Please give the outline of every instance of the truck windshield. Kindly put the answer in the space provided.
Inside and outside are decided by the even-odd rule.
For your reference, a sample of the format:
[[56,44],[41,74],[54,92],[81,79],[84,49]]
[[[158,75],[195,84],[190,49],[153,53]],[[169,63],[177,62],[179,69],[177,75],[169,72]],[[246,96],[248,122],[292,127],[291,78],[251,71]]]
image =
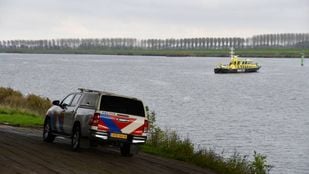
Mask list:
[[144,108],[142,102],[137,100],[126,98],[115,96],[109,96],[103,95],[101,99],[100,110],[113,112],[126,114],[140,116],[145,117]]

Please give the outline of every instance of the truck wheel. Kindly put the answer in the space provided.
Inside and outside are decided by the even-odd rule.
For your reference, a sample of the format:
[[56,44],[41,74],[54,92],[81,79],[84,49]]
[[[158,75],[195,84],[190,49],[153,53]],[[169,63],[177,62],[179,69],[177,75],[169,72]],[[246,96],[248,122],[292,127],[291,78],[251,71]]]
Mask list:
[[43,141],[50,143],[52,143],[54,141],[55,137],[56,136],[52,134],[51,125],[50,119],[47,117],[46,117],[44,122],[43,133]]
[[80,127],[79,125],[75,125],[73,129],[73,132],[71,138],[71,147],[73,151],[77,151],[79,149],[80,143],[81,132],[80,131]]
[[130,146],[132,146],[128,143],[124,143],[120,145],[120,151],[122,156],[125,156],[130,157],[134,155],[131,153],[131,151]]

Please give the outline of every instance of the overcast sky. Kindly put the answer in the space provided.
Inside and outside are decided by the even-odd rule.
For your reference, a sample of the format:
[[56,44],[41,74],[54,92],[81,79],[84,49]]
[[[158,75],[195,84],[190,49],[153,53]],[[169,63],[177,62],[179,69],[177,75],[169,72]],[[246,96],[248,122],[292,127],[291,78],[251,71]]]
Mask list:
[[132,37],[135,38],[177,38],[200,37],[220,37],[239,36],[243,37],[266,33],[309,33],[309,0],[0,0],[0,40],[23,39],[78,38]]

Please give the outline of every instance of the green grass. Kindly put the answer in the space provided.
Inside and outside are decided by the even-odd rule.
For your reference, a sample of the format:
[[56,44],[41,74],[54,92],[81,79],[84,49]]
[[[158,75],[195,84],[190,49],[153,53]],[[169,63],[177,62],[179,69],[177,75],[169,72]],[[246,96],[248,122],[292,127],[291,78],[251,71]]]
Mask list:
[[[115,49],[105,48],[87,48],[89,49],[81,48],[73,49],[69,48],[57,49],[38,49],[40,48],[30,49],[20,48],[16,49],[10,48],[12,49],[0,49],[0,52],[13,53],[26,53],[49,54],[88,54],[111,55],[131,55],[154,56],[174,56],[180,57],[184,56],[203,57],[225,57],[229,56],[229,49],[159,49],[141,49],[137,48],[127,49],[119,49],[113,48]],[[276,57],[297,58],[301,56],[301,52],[305,52],[305,57],[309,58],[309,49],[291,48],[248,48],[244,49],[236,49],[235,51],[237,55],[244,57]]]
[[6,107],[25,110],[31,113],[33,113],[37,115],[44,116],[47,110],[51,105],[51,101],[47,98],[46,98],[32,94],[24,95],[20,92],[10,88],[0,87],[0,106],[4,106]]
[[236,54],[237,54],[243,57],[264,57],[269,58],[267,57],[281,58],[279,57],[288,58],[299,58],[301,57],[301,53],[304,52],[305,56],[308,57],[309,57],[309,49],[305,49],[293,48],[260,48],[256,49],[242,49],[236,50]]
[[174,131],[165,130],[165,131],[162,130],[154,124],[156,119],[155,116],[155,112],[150,112],[146,106],[147,117],[150,122],[150,135],[148,139],[146,144],[142,148],[144,152],[164,157],[178,160],[193,164],[201,167],[210,169],[214,171],[219,174],[268,174],[272,166],[267,164],[266,157],[267,156],[254,152],[254,161],[249,161],[247,155],[243,156],[236,152],[231,156],[225,159],[222,154],[217,154],[214,150],[205,148],[195,149],[193,144],[189,138],[183,139]]
[[50,99],[31,94],[27,95],[23,95],[20,91],[17,91],[11,88],[0,87],[0,123],[4,123],[12,125],[21,126],[41,126],[43,123],[43,118],[47,110],[51,105]]
[[174,159],[182,161],[196,165],[201,167],[210,169],[219,174],[268,174],[272,166],[267,164],[266,156],[255,152],[254,152],[253,156],[255,160],[251,161],[248,159],[248,155],[243,156],[236,152],[228,158],[221,156],[224,154],[218,154],[213,150],[204,148],[196,150],[195,151],[194,146],[189,139],[182,139],[178,136],[176,132],[172,131],[163,131],[159,128],[155,128],[155,130],[151,132],[149,139],[146,144],[142,147],[143,152],[167,158]]
[[27,112],[25,111],[14,109],[9,108],[5,108],[1,107],[0,110],[0,123],[5,124],[7,124],[17,126],[22,126],[29,127],[29,126],[33,127],[42,126],[44,121],[43,117],[41,117],[32,113]]

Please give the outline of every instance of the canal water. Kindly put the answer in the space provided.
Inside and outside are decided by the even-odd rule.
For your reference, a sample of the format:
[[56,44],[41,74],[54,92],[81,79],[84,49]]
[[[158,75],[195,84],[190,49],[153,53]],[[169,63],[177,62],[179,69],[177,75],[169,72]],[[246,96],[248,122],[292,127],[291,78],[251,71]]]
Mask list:
[[53,100],[62,98],[66,94],[75,90],[80,87],[103,90],[140,98],[157,114],[157,124],[164,129],[176,130],[183,138],[189,137],[197,147],[211,148],[218,152],[228,156],[236,151],[243,155],[253,155],[253,151],[267,155],[268,163],[275,166],[270,173],[277,174],[306,174],[309,170],[309,61],[305,60],[303,68],[300,64],[300,59],[276,59],[252,58],[262,65],[260,72],[247,74],[214,74],[213,69],[216,64],[229,62],[228,58],[161,57],[125,56],[75,55],[4,54],[0,54],[0,86],[9,87],[19,90],[26,94],[32,93],[47,97]]

